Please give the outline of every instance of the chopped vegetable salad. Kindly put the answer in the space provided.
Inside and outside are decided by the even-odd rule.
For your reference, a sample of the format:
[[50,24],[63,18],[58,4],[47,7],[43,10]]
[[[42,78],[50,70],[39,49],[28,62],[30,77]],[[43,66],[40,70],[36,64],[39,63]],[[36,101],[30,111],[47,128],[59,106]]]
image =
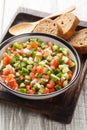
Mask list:
[[46,43],[40,39],[34,39],[36,38],[32,39],[29,39],[28,41],[21,43],[17,42],[13,43],[10,47],[8,47],[6,51],[3,55],[2,59],[0,61],[0,79],[10,88],[15,90],[19,92],[30,94],[47,94],[52,92],[57,91],[65,87],[71,81],[73,73],[73,68],[75,68],[75,62],[71,58],[69,54],[69,50],[66,48],[61,47],[50,41]]

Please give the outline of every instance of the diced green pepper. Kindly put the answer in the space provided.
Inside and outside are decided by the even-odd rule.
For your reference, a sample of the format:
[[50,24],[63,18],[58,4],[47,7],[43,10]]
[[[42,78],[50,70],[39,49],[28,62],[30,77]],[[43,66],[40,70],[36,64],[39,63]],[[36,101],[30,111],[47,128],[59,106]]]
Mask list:
[[28,74],[29,73],[28,69],[27,69],[23,67],[22,70],[22,74]]
[[23,92],[21,93],[26,93],[26,88],[19,88],[18,91]]
[[20,84],[21,84],[22,81],[21,81],[19,77],[17,77],[16,80],[17,83]]
[[34,75],[38,78],[41,78],[42,76],[42,74],[35,73],[37,74]]
[[39,88],[38,87],[35,83],[32,88],[32,90],[36,91],[34,92],[38,91]]
[[59,58],[58,60],[58,64],[63,64],[64,62],[62,58]]
[[60,78],[62,77],[62,72],[61,72],[56,75],[56,76]]
[[60,90],[61,88],[61,86],[57,85],[55,87],[56,90]]

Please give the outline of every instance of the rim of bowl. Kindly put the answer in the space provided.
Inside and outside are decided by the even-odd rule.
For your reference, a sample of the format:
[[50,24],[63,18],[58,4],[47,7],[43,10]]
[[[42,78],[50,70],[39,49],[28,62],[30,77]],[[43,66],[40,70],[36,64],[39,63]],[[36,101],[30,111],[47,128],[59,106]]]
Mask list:
[[[34,94],[30,94],[30,95],[25,93],[19,92],[10,88],[4,83],[0,80],[0,84],[2,85],[7,89],[13,93],[15,93],[15,95],[18,94],[22,96],[30,97],[30,99],[34,99],[35,97],[37,100],[39,96],[42,97],[54,95],[54,96],[57,95],[62,94],[60,93],[64,92],[68,89],[72,87],[73,87],[74,82],[78,79],[80,73],[81,63],[80,58],[77,52],[67,41],[60,37],[55,36],[50,34],[40,33],[24,33],[26,34],[22,34],[15,36],[13,36],[7,39],[3,42],[0,44],[0,50],[6,45],[13,41],[14,40],[18,38],[29,36],[40,36],[49,37],[54,39],[60,42],[62,42],[62,44],[63,44],[69,48],[72,52],[75,57],[75,58],[77,62],[78,68],[77,66],[77,71],[74,78],[71,80],[67,86],[59,90],[46,94],[39,94],[41,95]],[[34,98],[31,97],[33,96]],[[43,97],[42,99],[44,99]]]

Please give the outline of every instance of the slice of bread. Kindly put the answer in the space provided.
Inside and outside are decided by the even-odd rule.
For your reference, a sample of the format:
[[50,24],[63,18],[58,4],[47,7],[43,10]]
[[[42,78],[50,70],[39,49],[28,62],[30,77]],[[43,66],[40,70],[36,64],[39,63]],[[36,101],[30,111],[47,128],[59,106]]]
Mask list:
[[75,32],[75,34],[67,41],[74,47],[75,47],[78,52],[78,53],[85,54],[86,53],[87,55],[87,28],[83,29],[80,29],[82,30]]
[[66,13],[64,14],[59,17],[58,17],[55,19],[53,20],[56,21],[58,24],[58,26],[59,24],[62,29],[63,31],[63,38],[67,40],[68,39],[73,35],[77,26],[79,22],[79,20],[74,14],[70,13]]
[[34,28],[33,32],[41,32],[51,34],[58,36],[62,36],[63,32],[60,26],[54,21],[50,19],[46,19],[42,21]]

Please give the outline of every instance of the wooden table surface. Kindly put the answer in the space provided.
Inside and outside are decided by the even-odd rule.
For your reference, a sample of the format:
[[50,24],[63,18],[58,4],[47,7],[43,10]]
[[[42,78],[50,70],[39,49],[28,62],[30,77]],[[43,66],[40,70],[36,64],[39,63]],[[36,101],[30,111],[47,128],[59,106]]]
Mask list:
[[[59,123],[59,122],[48,119],[40,114],[34,113],[22,108],[14,107],[6,104],[0,103],[0,130],[86,130],[87,128],[87,74],[84,80],[83,86],[75,111],[74,116],[71,123],[67,125]],[[83,1],[77,0],[0,0],[0,39],[6,28],[11,20],[18,7],[26,7],[32,9],[50,13],[53,13],[61,11],[65,9],[71,5],[76,5],[77,9],[73,12],[82,20],[87,21],[87,0],[81,0]]]

